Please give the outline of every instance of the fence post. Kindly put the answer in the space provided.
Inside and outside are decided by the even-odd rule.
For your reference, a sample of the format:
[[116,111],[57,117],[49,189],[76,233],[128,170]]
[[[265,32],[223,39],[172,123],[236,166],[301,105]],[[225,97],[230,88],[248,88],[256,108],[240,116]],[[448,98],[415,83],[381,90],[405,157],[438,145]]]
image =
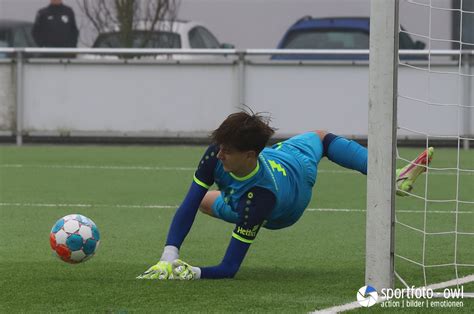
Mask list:
[[22,139],[23,131],[23,101],[24,95],[23,76],[24,54],[23,48],[16,51],[16,142],[17,146],[21,146],[23,143],[23,137]]
[[239,51],[237,52],[238,58],[238,103],[238,107],[242,107],[245,103],[246,94],[246,90],[245,85],[246,85],[245,70],[245,52],[243,51]]

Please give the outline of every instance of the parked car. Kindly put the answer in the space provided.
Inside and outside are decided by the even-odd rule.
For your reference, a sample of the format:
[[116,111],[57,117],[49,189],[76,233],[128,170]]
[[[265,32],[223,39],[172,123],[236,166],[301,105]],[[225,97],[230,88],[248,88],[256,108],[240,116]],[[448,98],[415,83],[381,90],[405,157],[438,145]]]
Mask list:
[[161,21],[159,24],[159,29],[151,31],[144,22],[139,23],[133,30],[129,40],[130,42],[126,44],[122,37],[123,35],[120,31],[119,27],[115,26],[103,33],[99,34],[93,44],[93,48],[159,48],[182,49],[217,49],[221,48],[230,49],[234,48],[234,45],[226,43],[220,43],[214,34],[206,27],[200,23],[189,21],[176,20],[174,21]]
[[[29,22],[14,20],[3,20],[3,18],[0,22],[0,47],[35,47],[37,46],[31,34],[33,23]],[[6,53],[0,53],[0,57],[6,57]]]
[[[287,31],[278,44],[278,49],[369,49],[369,39],[370,21],[369,17],[343,17],[321,18],[314,18],[310,16],[305,16],[293,24]],[[368,60],[368,56],[324,54],[325,55],[276,55],[271,58],[276,59],[287,60],[296,59],[310,59]],[[406,33],[400,31],[399,40],[399,49],[423,49],[426,45],[420,41],[415,41]],[[414,56],[406,56],[402,58],[417,59],[423,59],[426,57]]]

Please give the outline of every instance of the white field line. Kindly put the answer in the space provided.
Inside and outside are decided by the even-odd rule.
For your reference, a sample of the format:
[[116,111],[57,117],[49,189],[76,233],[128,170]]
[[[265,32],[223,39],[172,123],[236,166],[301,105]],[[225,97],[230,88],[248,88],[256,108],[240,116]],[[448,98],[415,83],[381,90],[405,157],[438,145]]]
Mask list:
[[[468,275],[468,276],[460,278],[438,283],[425,286],[426,289],[438,290],[441,289],[457,285],[461,285],[472,282],[474,281],[474,275]],[[328,314],[339,313],[362,307],[357,301],[345,304],[324,309],[311,312],[309,313],[324,314]],[[464,292],[463,297],[466,298],[473,298],[474,294],[469,292]],[[380,303],[386,301],[386,298],[380,296],[377,303]],[[443,293],[435,293],[435,297],[443,297]],[[424,287],[415,288],[415,289],[420,289]],[[460,300],[459,298],[455,300]]]
[[130,170],[153,171],[193,171],[197,169],[194,167],[173,167],[151,166],[123,166],[101,165],[40,165],[30,164],[32,165],[24,164],[4,164],[0,166],[0,168],[38,168],[61,169],[77,169],[82,170],[86,169],[97,170]]
[[[35,203],[5,202],[1,202],[0,207],[60,207],[83,208],[111,207],[114,208],[130,208],[145,209],[149,208],[152,209],[156,208],[169,209],[176,209],[179,205],[171,205],[149,204],[99,204],[77,203]],[[306,211],[313,212],[351,212],[364,213],[367,211],[363,209],[339,208],[307,208]],[[397,212],[408,213],[425,213],[421,210],[397,210]],[[453,211],[429,211],[429,213],[444,214],[453,214],[457,212]],[[458,211],[458,214],[474,214],[474,211]]]
[[[68,169],[91,170],[122,170],[155,171],[192,171],[196,170],[196,167],[178,167],[156,166],[124,166],[102,165],[62,165],[58,164],[54,165],[28,164],[0,164],[0,168],[35,168],[58,169]],[[352,170],[339,170],[319,169],[317,173],[342,174],[360,174],[356,171]],[[453,171],[445,172],[432,171],[429,175],[457,175],[457,172]],[[460,175],[474,175],[474,172],[461,172]]]
[[173,209],[177,209],[178,205],[146,205],[136,204],[97,204],[75,203],[27,203],[11,202],[13,203],[5,202],[0,203],[0,207],[56,207],[54,208],[61,207],[84,208],[106,207],[123,208],[131,208],[144,209],[148,208],[152,209],[154,208]]
[[[437,290],[446,288],[452,286],[465,284],[474,281],[474,273],[473,275],[469,275],[461,278],[455,279],[452,280],[439,283],[433,284],[426,286],[426,288]],[[468,296],[472,298],[471,294]]]
[[309,313],[314,314],[312,313],[320,314],[331,314],[338,313],[362,307],[357,301],[356,301],[349,303],[324,309],[320,310],[317,310]]
[[[364,213],[367,211],[364,209],[342,208],[307,208],[306,211],[330,212],[359,212]],[[455,214],[456,212],[457,211],[443,210],[445,211],[439,210],[428,210],[427,213],[432,214],[432,213],[439,214]],[[399,213],[424,213],[424,210],[415,210],[401,209],[397,209],[396,212]],[[474,214],[474,211],[459,211],[456,213],[461,214]]]

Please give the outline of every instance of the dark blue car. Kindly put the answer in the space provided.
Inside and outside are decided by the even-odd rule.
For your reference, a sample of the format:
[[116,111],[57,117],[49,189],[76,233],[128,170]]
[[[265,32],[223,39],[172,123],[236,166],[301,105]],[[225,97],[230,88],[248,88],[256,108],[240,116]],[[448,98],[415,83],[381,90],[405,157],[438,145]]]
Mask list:
[[[305,16],[297,21],[291,26],[278,44],[278,49],[369,49],[369,41],[370,19],[367,17],[344,17],[322,18],[313,18],[309,16]],[[368,60],[368,55],[345,55],[325,54],[323,55],[275,55],[271,59],[290,60],[301,59],[312,60]],[[399,49],[423,49],[426,45],[419,41],[414,41],[406,32],[400,32],[399,41]],[[403,58],[420,59],[420,56],[408,56]]]

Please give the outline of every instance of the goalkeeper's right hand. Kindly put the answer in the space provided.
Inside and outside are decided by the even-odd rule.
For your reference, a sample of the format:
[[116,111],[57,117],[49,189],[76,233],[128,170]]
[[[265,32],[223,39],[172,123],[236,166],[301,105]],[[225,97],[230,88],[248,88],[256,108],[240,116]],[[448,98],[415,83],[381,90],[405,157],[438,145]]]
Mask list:
[[171,262],[163,261],[159,261],[158,263],[152,266],[146,271],[142,274],[136,277],[138,279],[149,279],[168,280],[172,280],[175,278],[174,277],[172,269],[172,264]]
[[178,259],[172,262],[172,269],[174,277],[174,279],[181,280],[192,280],[199,279],[201,273],[197,274],[197,273],[195,269],[197,269],[196,268],[181,260]]

